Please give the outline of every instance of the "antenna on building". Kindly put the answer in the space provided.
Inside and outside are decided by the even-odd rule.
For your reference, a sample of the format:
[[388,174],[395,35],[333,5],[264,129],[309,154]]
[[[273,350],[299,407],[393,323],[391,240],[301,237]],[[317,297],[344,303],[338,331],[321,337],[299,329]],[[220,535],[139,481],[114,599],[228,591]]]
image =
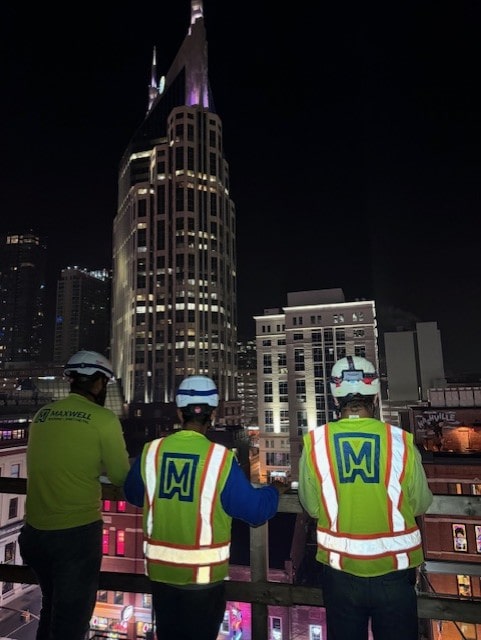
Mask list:
[[151,77],[151,82],[149,86],[149,101],[147,113],[149,113],[155,100],[159,94],[157,83],[156,57],[156,48],[154,45],[153,52],[152,66]]

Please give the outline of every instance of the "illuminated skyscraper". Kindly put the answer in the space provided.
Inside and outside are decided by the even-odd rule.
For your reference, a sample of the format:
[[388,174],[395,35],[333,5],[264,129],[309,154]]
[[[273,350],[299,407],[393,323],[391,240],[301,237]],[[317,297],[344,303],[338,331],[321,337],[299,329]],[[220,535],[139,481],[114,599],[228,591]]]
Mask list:
[[113,230],[112,358],[114,369],[121,379],[126,402],[172,402],[178,382],[187,374],[209,374],[218,383],[221,400],[231,400],[235,394],[235,353],[237,330],[236,291],[235,210],[229,195],[229,170],[223,151],[221,120],[215,111],[208,80],[207,45],[201,0],[191,0],[191,25],[168,73],[158,80],[154,50],[147,115],[128,145],[120,164],[118,208]]
[[46,246],[34,232],[30,231],[26,233],[14,233],[3,235],[0,240],[0,363],[15,362],[33,362],[41,360],[44,341],[45,281]]

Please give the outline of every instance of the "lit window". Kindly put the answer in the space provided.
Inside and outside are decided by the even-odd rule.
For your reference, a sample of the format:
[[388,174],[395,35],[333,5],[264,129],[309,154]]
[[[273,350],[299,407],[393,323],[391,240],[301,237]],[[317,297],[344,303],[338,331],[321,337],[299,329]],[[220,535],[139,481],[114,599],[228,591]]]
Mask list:
[[109,555],[109,547],[110,533],[108,528],[104,528],[103,530],[102,539],[102,553],[105,555]]
[[117,501],[117,512],[126,512],[126,501]]
[[124,556],[125,554],[125,531],[123,530],[118,530],[116,533],[116,555],[119,556]]

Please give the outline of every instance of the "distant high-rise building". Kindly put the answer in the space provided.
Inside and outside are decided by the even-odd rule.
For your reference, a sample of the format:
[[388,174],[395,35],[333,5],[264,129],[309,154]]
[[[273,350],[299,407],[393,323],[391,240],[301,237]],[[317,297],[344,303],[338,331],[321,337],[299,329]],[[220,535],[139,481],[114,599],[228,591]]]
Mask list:
[[229,171],[223,148],[222,123],[215,111],[208,80],[207,48],[202,1],[192,0],[191,5],[191,21],[187,34],[168,73],[158,81],[154,51],[148,109],[145,119],[134,134],[122,158],[119,175],[118,209],[113,228],[112,356],[115,371],[121,379],[126,402],[172,402],[179,382],[187,374],[207,374],[214,378],[219,388],[221,401],[232,400],[236,393],[236,371],[235,354],[237,334],[236,289],[235,208],[229,193]]
[[108,356],[110,344],[110,316],[111,276],[107,270],[88,271],[78,267],[69,267],[61,270],[61,277],[57,284],[57,291],[56,312],[53,359],[55,363],[64,364],[71,355],[82,349],[93,350]]
[[240,423],[244,426],[258,426],[257,397],[257,361],[255,340],[248,340],[246,341],[239,341],[237,345],[238,379],[238,398],[241,404],[240,413]]
[[3,234],[0,239],[0,364],[11,362],[36,362],[42,358],[42,349],[44,342],[45,286],[46,246],[37,234],[32,231],[24,233]]
[[334,418],[334,408],[330,394],[329,377],[333,364],[339,359],[347,355],[363,356],[378,366],[378,353],[375,303],[370,300],[346,302],[342,289],[323,290],[288,293],[288,305],[282,309],[266,309],[263,316],[255,316],[258,383],[258,407],[260,430],[259,449],[260,476],[262,481],[283,478],[298,481],[298,465],[304,433]]
[[419,400],[427,400],[429,389],[435,387],[444,387],[446,384],[440,332],[436,322],[416,322],[415,331],[384,332],[384,337],[388,386],[388,401],[402,401],[406,403],[413,403]]

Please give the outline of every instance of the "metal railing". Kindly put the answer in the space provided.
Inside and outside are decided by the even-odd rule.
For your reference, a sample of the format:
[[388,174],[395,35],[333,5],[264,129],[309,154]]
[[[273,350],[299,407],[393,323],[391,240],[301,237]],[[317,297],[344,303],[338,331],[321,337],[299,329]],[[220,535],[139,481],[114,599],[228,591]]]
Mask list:
[[[268,605],[285,607],[302,606],[323,607],[323,597],[321,588],[268,581],[268,523],[250,530],[251,582],[231,580],[226,581],[226,592],[228,600],[252,604],[252,640],[265,640],[268,636]],[[475,598],[471,599],[425,592],[418,592],[418,614],[419,618],[481,624],[481,600]],[[481,496],[455,495],[435,495],[433,502],[427,513],[457,516],[481,516]],[[146,575],[102,571],[100,577],[99,589],[137,593],[151,593],[150,583]],[[423,570],[429,573],[464,574],[481,576],[481,564],[472,563],[427,561]],[[36,584],[36,579],[29,567],[21,565],[0,564],[0,580],[15,583]],[[26,478],[0,478],[0,493],[15,494],[26,494]],[[303,513],[296,492],[282,494],[278,511],[288,513]],[[122,490],[106,483],[102,488],[104,500],[125,500]]]

